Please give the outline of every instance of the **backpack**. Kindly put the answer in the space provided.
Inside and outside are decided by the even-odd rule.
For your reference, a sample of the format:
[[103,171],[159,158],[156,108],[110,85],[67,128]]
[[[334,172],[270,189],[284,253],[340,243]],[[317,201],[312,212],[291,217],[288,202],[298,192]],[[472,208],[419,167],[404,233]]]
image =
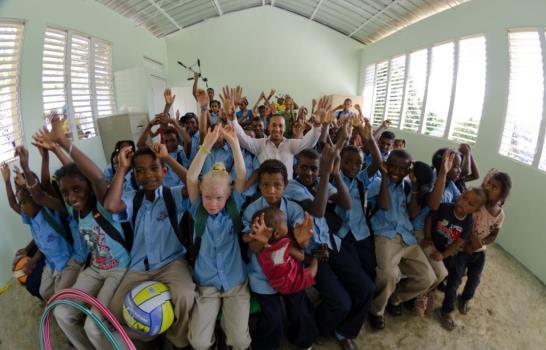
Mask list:
[[55,212],[47,208],[43,207],[42,210],[42,214],[44,218],[51,228],[56,232],[66,241],[73,247],[74,241],[71,230],[69,224],[66,217],[62,214],[59,219],[55,216]]
[[[179,222],[176,210],[176,204],[170,188],[164,186],[162,194],[169,218],[170,223],[179,241],[187,250],[186,258],[190,265],[194,266],[200,248],[201,238],[204,233],[206,222],[208,218],[208,214],[202,205],[198,208],[195,220],[193,220],[190,214],[186,211]],[[242,228],[242,222],[234,200],[230,197],[226,204],[226,208],[235,228],[239,233]],[[133,212],[132,223],[134,228],[137,215],[144,197],[144,190],[138,190],[133,200]],[[195,228],[195,240],[193,234]]]

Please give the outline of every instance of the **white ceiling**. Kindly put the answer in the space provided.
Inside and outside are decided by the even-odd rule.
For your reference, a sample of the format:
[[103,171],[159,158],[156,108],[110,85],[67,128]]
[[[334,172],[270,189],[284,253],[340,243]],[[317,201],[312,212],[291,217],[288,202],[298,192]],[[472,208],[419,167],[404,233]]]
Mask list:
[[157,37],[162,37],[209,19],[225,15],[225,14],[261,6],[271,6],[297,14],[324,25],[360,42],[368,44],[381,39],[404,27],[434,14],[448,9],[471,0],[95,0],[111,9],[131,19],[138,25],[144,27]]

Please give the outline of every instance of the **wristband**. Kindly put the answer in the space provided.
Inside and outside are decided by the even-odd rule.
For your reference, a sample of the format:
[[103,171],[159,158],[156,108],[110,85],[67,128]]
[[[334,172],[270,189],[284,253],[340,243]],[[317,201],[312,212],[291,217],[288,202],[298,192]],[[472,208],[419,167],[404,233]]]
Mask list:
[[209,155],[211,154],[211,153],[210,149],[202,145],[200,146],[199,147],[199,151],[203,152]]
[[27,189],[32,189],[38,185],[39,183],[37,179],[35,177],[35,182],[34,184],[29,186],[27,182],[26,188],[27,186]]

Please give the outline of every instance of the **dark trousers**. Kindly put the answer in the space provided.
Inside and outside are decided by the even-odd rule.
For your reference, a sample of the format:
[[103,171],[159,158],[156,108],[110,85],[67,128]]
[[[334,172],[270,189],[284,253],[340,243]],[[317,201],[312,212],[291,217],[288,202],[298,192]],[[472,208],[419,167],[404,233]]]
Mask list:
[[[42,298],[39,292],[40,291],[41,281],[43,271],[45,264],[45,257],[42,257],[38,262],[35,267],[31,274],[27,277],[27,281],[25,287],[30,294],[42,300]],[[29,252],[28,256],[32,257],[37,253],[37,248],[35,248]]]
[[321,295],[321,302],[316,311],[317,325],[322,336],[330,336],[335,332],[351,340],[357,336],[368,314],[375,290],[374,282],[360,266],[356,244],[342,244],[341,252],[330,251],[329,262],[321,262],[318,269],[315,287]]
[[475,291],[479,284],[481,275],[485,264],[485,251],[473,253],[460,252],[454,256],[445,260],[448,271],[447,284],[442,308],[444,312],[450,312],[454,310],[456,300],[457,290],[461,283],[464,276],[465,270],[467,270],[467,281],[465,287],[461,296],[463,300],[470,300],[474,295]]
[[280,348],[280,344],[284,331],[283,310],[281,300],[281,296],[285,303],[287,314],[287,339],[293,344],[299,347],[305,348],[310,347],[318,336],[318,330],[315,323],[313,306],[304,291],[287,295],[274,294],[270,295],[264,294],[255,294],[261,306],[261,312],[258,316],[257,324],[255,329],[251,331],[252,343],[252,348],[262,350],[275,350]]
[[361,266],[368,275],[372,281],[375,281],[376,275],[376,266],[377,266],[375,254],[375,246],[373,236],[370,236],[357,242],[355,238],[350,231],[343,240],[344,245],[345,241],[356,244],[357,251]]

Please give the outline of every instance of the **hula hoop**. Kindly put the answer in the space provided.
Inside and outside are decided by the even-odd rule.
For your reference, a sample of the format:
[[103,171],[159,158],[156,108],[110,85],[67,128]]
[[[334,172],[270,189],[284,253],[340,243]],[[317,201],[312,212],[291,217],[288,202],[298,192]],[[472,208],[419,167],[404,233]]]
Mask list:
[[[40,345],[44,344],[44,350],[51,350],[49,331],[50,322],[49,321],[51,308],[49,306],[58,301],[69,299],[74,299],[82,301],[98,310],[112,325],[116,330],[129,350],[137,350],[123,327],[113,314],[100,301],[84,292],[76,289],[64,289],[53,295],[48,302],[48,306],[44,312],[41,319],[40,330]],[[96,315],[88,309],[83,308],[93,315],[92,318],[103,331],[105,330],[101,327],[102,321],[99,319],[95,320]],[[77,303],[74,303],[80,307],[76,307],[80,310],[81,305]],[[113,343],[112,344],[115,348],[117,346]],[[119,345],[115,339],[114,340],[119,347]],[[82,310],[82,311],[88,315],[88,313]],[[108,332],[104,332],[108,336]]]

